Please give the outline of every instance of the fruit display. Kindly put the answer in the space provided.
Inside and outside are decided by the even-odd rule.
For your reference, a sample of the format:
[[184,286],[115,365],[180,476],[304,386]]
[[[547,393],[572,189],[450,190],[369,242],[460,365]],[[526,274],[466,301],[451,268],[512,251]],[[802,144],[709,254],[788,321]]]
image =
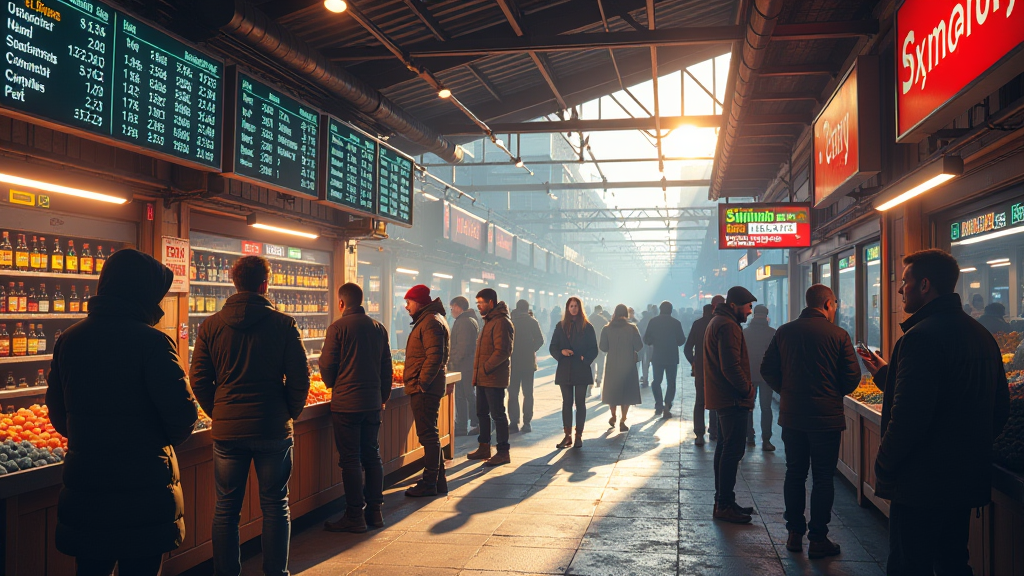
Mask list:
[[1010,396],[1010,413],[1009,418],[1001,434],[996,439],[993,445],[993,456],[996,463],[1016,472],[1024,472],[1024,370],[1015,370],[1007,373]]
[[872,375],[864,375],[856,390],[849,395],[853,399],[864,404],[871,405],[878,405],[882,404],[883,398],[883,393],[874,383]]
[[307,395],[306,406],[322,403],[330,402],[332,397],[332,389],[327,387],[319,373],[313,373],[310,379],[311,381],[309,391]]
[[1001,354],[1013,354],[1021,344],[1024,339],[1024,334],[1017,332],[1010,332],[1008,333],[996,333],[994,336],[1000,348]]
[[1016,356],[1012,353],[1004,353],[1006,354],[1002,354],[1002,360],[1004,365],[1009,364],[1014,360],[1014,356]]
[[404,360],[394,360],[393,358],[392,364],[393,368],[392,377],[393,383],[398,384],[404,384],[404,372],[405,364]]
[[195,403],[198,415],[198,419],[194,427],[193,432],[196,432],[209,429],[212,424],[212,420],[204,411],[197,401]]
[[27,469],[62,462],[67,449],[67,440],[54,429],[49,419],[47,407],[37,404],[4,415],[0,420],[0,438],[3,442],[0,446],[0,475]]

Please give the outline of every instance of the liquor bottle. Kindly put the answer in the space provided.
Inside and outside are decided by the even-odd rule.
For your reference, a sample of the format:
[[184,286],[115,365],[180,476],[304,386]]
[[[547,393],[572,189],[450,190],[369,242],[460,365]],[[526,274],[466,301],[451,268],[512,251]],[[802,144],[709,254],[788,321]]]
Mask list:
[[27,302],[27,294],[24,289],[24,285],[23,281],[18,283],[17,310],[18,313],[27,313],[28,309]]
[[198,276],[198,280],[203,282],[208,281],[208,272],[205,259],[202,255],[199,258]]
[[38,346],[38,337],[35,331],[35,324],[29,324],[29,329],[27,337],[27,355],[36,355]]
[[65,272],[69,274],[75,274],[79,272],[79,265],[77,254],[74,247],[74,241],[69,239],[68,245],[68,249],[65,255],[64,261],[65,267]]
[[40,313],[47,314],[51,312],[51,302],[49,296],[46,291],[46,287],[45,284],[40,284],[40,292],[38,298],[38,312]]
[[49,271],[50,259],[45,237],[40,236],[39,240],[40,266],[39,271],[44,272]]
[[0,324],[0,358],[11,356],[11,337],[6,328],[6,324]]
[[228,295],[227,290],[222,288],[217,290],[216,303],[216,310],[222,310],[226,302]]
[[95,274],[100,274],[105,264],[106,258],[104,254],[102,245],[97,245],[97,252],[94,258],[94,262]]
[[39,303],[38,296],[34,288],[31,288],[27,297],[27,313],[39,313]]
[[296,274],[294,266],[289,265],[287,269],[287,275],[288,273],[287,282],[288,286],[296,286]]
[[79,265],[80,273],[85,274],[94,274],[94,259],[90,251],[88,243],[83,243],[82,252],[79,258]]
[[55,291],[53,296],[52,305],[52,311],[55,313],[66,313],[66,302],[64,297],[61,291],[60,285],[55,285]]
[[59,238],[54,238],[54,247],[50,257],[50,271],[56,273],[62,273],[64,269],[64,255],[60,248],[59,242],[60,242]]
[[0,314],[7,314],[7,294],[4,286],[0,283]]
[[32,247],[29,258],[30,266],[31,271],[41,271],[43,267],[39,250],[38,241],[38,237],[34,236],[32,238]]
[[196,260],[196,256],[194,250],[190,250],[190,263],[189,278],[191,282],[197,280],[197,270],[198,268]]
[[211,281],[216,282],[223,282],[220,276],[220,258],[216,257],[211,257],[211,264],[209,272],[211,276]]
[[206,308],[207,312],[212,313],[217,312],[218,308],[217,309],[216,299],[215,295],[216,289],[211,289],[207,292],[206,299]]
[[24,234],[18,234],[18,241],[14,251],[15,268],[20,271],[28,271],[30,268],[30,252],[28,247],[26,244]]
[[45,354],[47,349],[46,335],[44,334],[42,325],[41,323],[37,325],[36,331],[38,340],[37,347],[37,354]]
[[220,277],[222,282],[228,283],[232,282],[231,278],[230,269],[231,267],[228,262],[228,260],[226,257],[222,260],[222,264]]
[[92,297],[89,286],[85,286],[85,289],[81,304],[81,313],[88,313],[89,305],[89,301]]
[[7,313],[18,313],[18,298],[14,281],[8,283],[7,298]]
[[38,369],[34,386],[37,387],[42,387],[47,386],[47,381],[44,373],[44,369]]
[[25,389],[29,387],[27,382],[25,378],[21,377],[18,382],[17,388],[20,389]]
[[67,301],[68,313],[81,313],[81,303],[77,294],[75,285],[72,285],[70,294]]
[[195,291],[191,287],[188,296],[188,313],[195,313]]
[[5,389],[12,390],[16,388],[16,382],[12,372],[9,372],[5,383]]
[[11,355],[15,357],[27,356],[27,336],[23,329],[23,324],[19,322],[15,324],[15,328],[12,336],[11,351],[12,349]]
[[10,240],[8,231],[4,231],[0,240],[0,270],[11,270],[14,266],[14,252]]

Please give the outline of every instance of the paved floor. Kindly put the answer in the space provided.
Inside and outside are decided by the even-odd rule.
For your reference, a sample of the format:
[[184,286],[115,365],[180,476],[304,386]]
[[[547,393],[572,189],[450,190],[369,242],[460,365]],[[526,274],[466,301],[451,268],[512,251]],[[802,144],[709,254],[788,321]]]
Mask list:
[[[299,522],[293,535],[291,571],[301,575],[496,576],[500,574],[561,574],[595,576],[659,575],[882,575],[888,547],[885,520],[876,510],[857,507],[852,489],[839,475],[830,537],[842,545],[841,557],[812,561],[783,547],[787,535],[783,518],[784,449],[776,426],[774,454],[762,452],[759,446],[743,458],[737,489],[739,504],[755,506],[759,513],[751,525],[737,526],[711,520],[714,484],[712,464],[714,445],[694,446],[692,428],[693,379],[682,376],[683,417],[665,421],[654,416],[650,389],[644,389],[644,405],[630,411],[628,434],[608,427],[608,409],[593,395],[588,403],[588,425],[583,448],[558,451],[554,446],[561,437],[560,398],[550,365],[538,372],[534,433],[512,435],[512,464],[491,470],[464,458],[475,445],[475,438],[459,438],[456,460],[449,463],[450,495],[433,499],[410,499],[401,494],[411,481],[388,490],[385,508],[386,528],[361,535],[331,534],[319,529],[323,514]],[[260,574],[261,558],[258,554],[245,562],[245,574]]]

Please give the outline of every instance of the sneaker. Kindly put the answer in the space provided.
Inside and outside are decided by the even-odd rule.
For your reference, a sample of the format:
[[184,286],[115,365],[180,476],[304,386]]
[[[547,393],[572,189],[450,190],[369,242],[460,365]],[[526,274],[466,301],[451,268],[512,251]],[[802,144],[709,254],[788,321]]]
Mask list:
[[527,423],[524,423],[520,430],[521,433],[528,433],[532,432],[532,428],[530,422],[525,422]]
[[753,518],[748,514],[744,514],[736,506],[728,506],[724,508],[725,509],[716,507],[713,516],[714,519],[737,524],[747,524],[751,522]]
[[789,533],[786,545],[786,549],[792,552],[802,552],[802,541],[803,535],[795,532],[789,532]]
[[347,513],[335,522],[325,521],[324,526],[324,531],[335,532],[364,533],[367,531],[367,523],[364,517],[363,511],[359,510],[357,515],[350,515]]
[[829,556],[835,556],[841,553],[840,545],[825,538],[824,540],[818,541],[810,541],[808,548],[808,557],[811,559],[823,558]]
[[704,446],[705,444],[704,436],[700,435],[695,438],[694,443],[697,446]]
[[509,433],[511,434],[515,434],[520,432],[520,428],[519,428],[518,424],[510,424],[509,427]]
[[773,444],[768,441],[764,441],[762,444],[762,451],[768,452],[772,452],[776,450],[776,448]]

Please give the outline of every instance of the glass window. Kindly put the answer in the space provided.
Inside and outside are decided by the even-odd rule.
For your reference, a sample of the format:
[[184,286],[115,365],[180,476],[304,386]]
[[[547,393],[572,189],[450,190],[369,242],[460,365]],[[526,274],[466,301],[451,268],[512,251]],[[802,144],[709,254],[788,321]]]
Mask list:
[[839,307],[835,323],[848,332],[853,340],[856,341],[856,314],[857,294],[856,269],[856,254],[853,250],[839,255],[838,266],[838,290],[836,295],[839,300]]
[[831,287],[832,285],[831,261],[825,261],[818,264],[818,282],[827,286]]
[[997,237],[970,244],[954,244],[950,251],[958,260],[961,270],[957,291],[960,295],[966,311],[979,320],[993,333],[1017,331],[1024,329],[1024,276],[1024,246],[1020,241],[1020,236]]
[[875,351],[881,348],[881,271],[880,244],[876,242],[865,246],[863,251],[865,266],[865,283],[864,287],[865,301],[865,344]]

